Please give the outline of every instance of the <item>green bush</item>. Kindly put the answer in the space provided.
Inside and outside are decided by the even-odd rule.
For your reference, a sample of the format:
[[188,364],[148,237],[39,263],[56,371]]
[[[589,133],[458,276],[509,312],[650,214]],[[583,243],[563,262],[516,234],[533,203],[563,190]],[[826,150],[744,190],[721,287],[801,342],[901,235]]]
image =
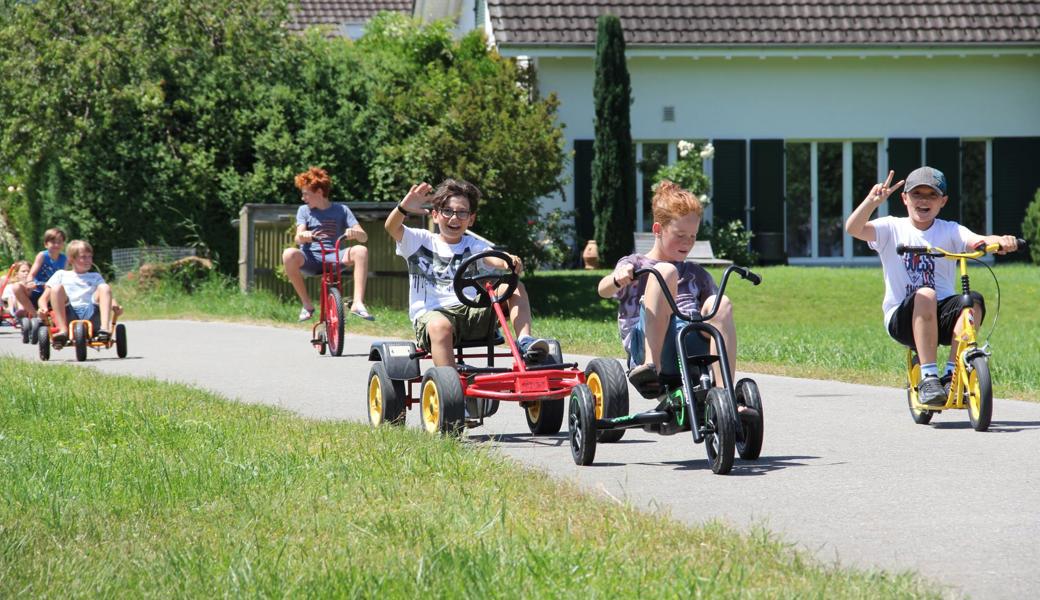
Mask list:
[[[758,256],[756,252],[750,249],[750,242],[754,235],[751,231],[747,230],[742,222],[738,220],[734,220],[722,226],[715,228],[708,227],[711,231],[710,236],[713,251],[716,257],[732,260],[735,264],[743,266],[751,266],[757,264]],[[701,238],[706,237],[700,234]]]
[[1031,259],[1034,264],[1040,265],[1040,189],[1038,189],[1033,200],[1027,208],[1022,227],[1024,240],[1025,238],[1029,245],[1029,251]]

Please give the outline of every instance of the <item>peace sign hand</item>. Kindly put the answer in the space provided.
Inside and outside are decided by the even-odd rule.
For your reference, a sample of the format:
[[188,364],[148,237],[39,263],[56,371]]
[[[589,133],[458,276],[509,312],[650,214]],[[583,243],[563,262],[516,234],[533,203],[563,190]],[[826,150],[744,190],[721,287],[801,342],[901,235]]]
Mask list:
[[894,171],[890,170],[885,182],[876,184],[872,188],[866,199],[870,201],[876,206],[882,204],[889,196],[900,188],[906,182],[902,179],[893,186],[891,182],[894,176]]

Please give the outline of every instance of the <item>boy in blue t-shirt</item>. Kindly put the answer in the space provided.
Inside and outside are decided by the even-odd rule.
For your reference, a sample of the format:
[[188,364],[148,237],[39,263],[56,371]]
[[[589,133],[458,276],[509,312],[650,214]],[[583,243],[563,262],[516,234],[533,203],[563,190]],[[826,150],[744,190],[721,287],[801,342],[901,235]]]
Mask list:
[[27,282],[15,284],[12,290],[20,305],[24,307],[26,316],[31,318],[36,316],[37,304],[44,290],[44,286],[54,273],[62,270],[66,267],[67,259],[66,255],[62,253],[66,238],[65,232],[59,228],[51,228],[46,231],[44,237],[46,250],[39,252],[30,268],[29,278]]
[[[331,181],[326,171],[315,166],[295,176],[295,185],[301,192],[301,198],[304,203],[297,212],[295,242],[300,246],[286,249],[282,256],[286,274],[302,303],[299,320],[306,321],[312,317],[315,309],[304,282],[303,275],[314,276],[322,274],[323,244],[327,254],[325,259],[330,262],[334,260],[354,267],[354,297],[349,312],[359,317],[370,321],[375,319],[368,312],[363,301],[368,268],[368,252],[366,247],[360,244],[367,241],[367,235],[351,211],[343,204],[330,202],[328,197],[331,186]],[[332,255],[336,240],[343,235],[360,243],[341,249],[338,257]]]

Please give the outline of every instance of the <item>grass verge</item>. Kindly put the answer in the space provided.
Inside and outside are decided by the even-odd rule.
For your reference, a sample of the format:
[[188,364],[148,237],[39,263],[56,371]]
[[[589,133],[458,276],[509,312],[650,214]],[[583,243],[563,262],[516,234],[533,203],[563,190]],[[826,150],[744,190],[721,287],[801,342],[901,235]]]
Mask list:
[[477,597],[481,598],[640,597],[939,597],[914,575],[850,570],[820,564],[760,530],[744,536],[718,523],[695,528],[590,497],[543,474],[519,467],[489,449],[410,430],[307,420],[276,409],[234,403],[186,386],[98,374],[93,370],[0,358],[0,503],[0,597],[249,596],[272,597]]
[[[763,275],[763,284],[756,287],[735,278],[726,292],[734,301],[738,335],[738,368],[751,371],[894,386],[903,386],[904,350],[884,332],[880,307],[885,288],[878,268],[768,267],[755,270]],[[560,339],[566,351],[595,356],[623,356],[616,328],[616,302],[597,298],[594,285],[608,271],[560,271],[540,273],[523,278],[531,296],[536,333]],[[989,339],[995,396],[1040,401],[1040,314],[1034,307],[1040,295],[1040,268],[1024,265],[1002,265],[995,268],[1002,289],[998,325]],[[293,326],[298,306],[262,293],[245,295],[218,283],[211,283],[191,296],[166,288],[146,294],[130,286],[120,286],[116,292],[128,307],[129,318],[215,318]],[[405,311],[370,306],[378,321],[371,323],[349,317],[346,331],[379,336],[412,337],[412,329]],[[971,266],[972,285],[987,298],[988,316],[981,332],[988,337],[996,310],[996,289],[988,272],[982,266]],[[713,276],[721,277],[721,270],[712,270]]]

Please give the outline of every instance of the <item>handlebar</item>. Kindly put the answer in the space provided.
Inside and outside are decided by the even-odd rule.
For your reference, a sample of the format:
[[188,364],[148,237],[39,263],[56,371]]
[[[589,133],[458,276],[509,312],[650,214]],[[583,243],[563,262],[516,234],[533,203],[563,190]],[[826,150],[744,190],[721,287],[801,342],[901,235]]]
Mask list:
[[[903,244],[897,244],[896,249],[897,255],[902,255],[906,253],[939,257],[978,257],[985,254],[999,251],[1001,248],[999,244],[991,244],[978,247],[974,251],[966,253],[956,253],[947,251],[940,248],[934,248],[927,246],[911,246]],[[1017,251],[1023,251],[1027,248],[1028,242],[1021,238],[1016,238],[1017,247]]]
[[[707,321],[712,319],[716,314],[721,302],[715,302],[711,311],[706,315],[695,315],[683,313],[678,309],[676,302],[661,273],[655,269],[649,268],[637,269],[633,274],[634,279],[648,273],[656,277],[667,301],[674,314],[687,321]],[[724,272],[717,293],[717,298],[721,298],[724,293],[730,274],[735,272],[742,278],[757,286],[762,282],[761,276],[746,268],[731,264]]]

